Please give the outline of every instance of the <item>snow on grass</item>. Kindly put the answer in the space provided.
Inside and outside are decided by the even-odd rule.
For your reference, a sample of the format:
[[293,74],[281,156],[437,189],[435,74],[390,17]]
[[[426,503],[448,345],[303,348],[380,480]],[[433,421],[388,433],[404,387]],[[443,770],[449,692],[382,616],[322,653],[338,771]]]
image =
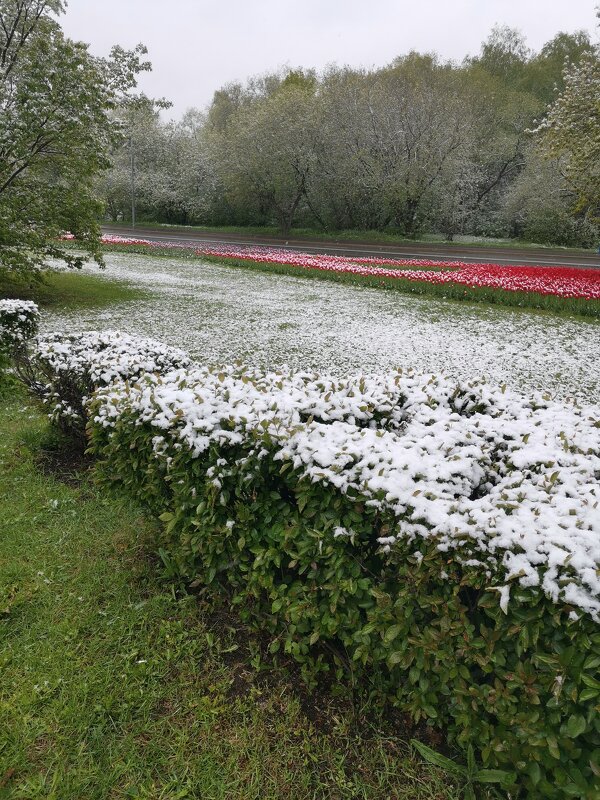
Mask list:
[[116,304],[109,308],[46,313],[43,330],[75,331],[117,329],[154,338],[179,347],[203,363],[224,363],[239,359],[265,369],[283,365],[342,373],[356,371],[383,372],[400,367],[445,374],[461,380],[481,377],[516,389],[549,391],[554,396],[596,402],[600,396],[600,381],[597,365],[600,348],[600,325],[538,313],[456,303],[372,289],[327,283],[206,264],[134,254],[107,253],[107,279],[123,279],[155,291],[154,299]]

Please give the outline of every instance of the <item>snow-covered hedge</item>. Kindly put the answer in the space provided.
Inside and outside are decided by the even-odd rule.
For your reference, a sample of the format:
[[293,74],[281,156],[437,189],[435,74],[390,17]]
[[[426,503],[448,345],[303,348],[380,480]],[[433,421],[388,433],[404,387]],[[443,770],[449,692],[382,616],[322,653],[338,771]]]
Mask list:
[[39,339],[30,355],[19,364],[19,373],[27,385],[40,396],[49,407],[50,418],[60,429],[81,440],[85,438],[85,426],[87,421],[86,404],[97,388],[119,380],[132,380],[149,373],[165,373],[176,368],[189,366],[191,362],[185,353],[148,338],[136,337],[116,331],[106,331],[69,335],[55,334]]
[[14,365],[27,351],[27,344],[37,333],[39,317],[38,305],[30,301],[7,299],[0,299],[0,389],[5,385],[7,373],[7,368]]
[[406,373],[343,379],[306,373],[263,373],[238,367],[204,369],[176,361],[185,357],[170,351],[134,366],[146,346],[125,338],[111,351],[100,336],[83,345],[81,338],[44,344],[39,359],[54,373],[51,395],[56,421],[70,420],[73,398],[60,396],[64,372],[86,375],[86,391],[98,387],[90,404],[81,403],[76,414],[89,413],[88,436],[105,480],[128,489],[166,523],[161,547],[175,570],[218,590],[225,587],[242,614],[272,634],[272,651],[283,649],[301,662],[308,677],[331,667],[331,652],[338,670],[368,677],[376,690],[413,716],[444,727],[459,746],[475,745],[485,766],[514,772],[517,785],[530,798],[594,797],[600,768],[600,627],[600,409],[555,403],[541,396],[526,398],[503,388]]
[[31,339],[37,333],[39,318],[39,311],[37,305],[31,301],[4,299],[0,301],[0,351],[7,352]]
[[93,424],[112,428],[121,415],[149,425],[157,458],[172,457],[183,448],[195,459],[213,448],[224,449],[210,475],[216,488],[245,466],[224,457],[227,446],[242,446],[246,452],[249,483],[260,460],[271,457],[280,471],[294,470],[300,482],[319,484],[344,497],[356,499],[395,519],[385,534],[374,537],[383,552],[391,553],[398,540],[418,541],[435,538],[437,549],[483,571],[488,581],[495,580],[501,608],[506,612],[512,586],[541,587],[550,598],[571,604],[574,616],[583,611],[597,619],[600,611],[600,417],[594,409],[567,408],[539,397],[531,399],[476,383],[463,385],[435,377],[398,373],[383,377],[365,376],[344,381],[313,375],[258,374],[234,368],[145,375],[137,384],[110,386],[98,393]]

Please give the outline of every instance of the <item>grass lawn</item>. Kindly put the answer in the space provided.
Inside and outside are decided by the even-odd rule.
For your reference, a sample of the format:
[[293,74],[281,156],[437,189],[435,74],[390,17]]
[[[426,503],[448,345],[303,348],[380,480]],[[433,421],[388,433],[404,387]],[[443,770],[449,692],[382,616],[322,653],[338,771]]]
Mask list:
[[5,274],[0,273],[0,298],[15,298],[34,301],[42,307],[57,307],[66,308],[71,307],[102,306],[121,301],[141,299],[148,297],[148,292],[122,282],[108,281],[99,276],[73,271],[51,271],[43,273],[41,282],[25,278],[13,280]]
[[461,284],[446,283],[440,284],[404,279],[360,275],[307,268],[298,266],[232,258],[202,255],[197,256],[192,248],[180,248],[138,245],[119,245],[103,245],[105,252],[133,253],[188,261],[199,260],[233,268],[249,269],[317,281],[326,281],[355,286],[364,286],[420,296],[429,296],[447,300],[524,309],[551,313],[584,320],[598,320],[600,316],[600,300],[567,298],[530,292],[512,291],[485,287],[472,288]]
[[0,797],[12,800],[105,800],[109,798],[266,800],[270,798],[356,798],[452,800],[461,794],[448,776],[418,760],[394,734],[388,723],[368,721],[347,699],[324,695],[306,699],[286,673],[263,660],[231,616],[223,613],[217,622],[198,600],[165,579],[154,556],[154,526],[135,506],[97,491],[86,468],[52,435],[42,414],[22,392],[12,390],[0,397],[0,675]]
[[470,287],[460,284],[448,283],[438,284],[406,279],[357,275],[349,273],[338,273],[289,265],[210,256],[201,256],[206,261],[233,267],[259,269],[263,271],[289,275],[316,280],[326,280],[358,286],[362,285],[386,290],[467,302],[538,310],[590,319],[600,319],[600,301],[583,299],[567,298],[530,292],[510,291],[485,287]]

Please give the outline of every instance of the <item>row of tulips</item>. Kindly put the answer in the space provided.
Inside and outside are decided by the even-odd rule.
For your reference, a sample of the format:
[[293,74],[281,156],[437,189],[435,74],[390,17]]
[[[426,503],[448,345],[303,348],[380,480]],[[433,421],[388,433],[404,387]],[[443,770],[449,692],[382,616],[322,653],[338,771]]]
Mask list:
[[197,255],[262,263],[266,263],[361,276],[398,279],[435,284],[456,284],[471,288],[488,288],[514,292],[525,292],[566,298],[600,300],[600,269],[583,269],[568,267],[508,266],[491,263],[468,263],[457,260],[451,261],[439,261],[428,259],[348,258],[334,255],[312,254],[296,251],[256,246],[252,247],[229,245],[205,245],[200,248],[184,244],[152,242],[148,240],[109,235],[104,235],[103,244],[142,246],[162,249],[193,249]]
[[394,278],[438,284],[459,284],[472,288],[484,287],[509,291],[530,292],[567,298],[588,299],[600,299],[600,269],[585,269],[563,267],[507,266],[490,263],[467,263],[459,261],[442,262],[426,259],[393,260],[380,258],[348,259],[342,257],[326,255],[313,255],[300,252],[258,247],[246,248],[227,246],[208,246],[196,251],[200,255],[297,266],[302,268],[324,270],[373,277]]

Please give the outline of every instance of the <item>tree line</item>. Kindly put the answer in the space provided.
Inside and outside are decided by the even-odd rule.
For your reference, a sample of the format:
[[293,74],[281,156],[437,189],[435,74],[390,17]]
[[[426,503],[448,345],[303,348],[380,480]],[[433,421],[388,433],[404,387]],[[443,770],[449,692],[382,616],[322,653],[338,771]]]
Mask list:
[[[131,220],[132,192],[139,219],[164,223],[248,226],[276,226],[286,235],[295,226],[333,232],[345,229],[392,231],[410,237],[437,232],[450,240],[456,235],[511,237],[564,245],[592,245],[598,240],[598,192],[582,184],[598,182],[598,140],[600,128],[598,50],[586,32],[559,33],[535,54],[518,31],[505,27],[495,27],[477,55],[457,64],[440,60],[436,55],[412,52],[377,70],[332,66],[322,74],[309,70],[283,70],[220,88],[206,111],[188,110],[179,121],[163,122],[156,104],[146,99],[122,109],[120,118],[126,134],[100,187],[109,220]],[[577,156],[560,137],[565,113],[579,118],[580,166],[573,169]]]
[[[333,66],[320,75],[310,70],[282,70],[220,88],[206,110],[189,109],[180,120],[164,122],[159,112],[169,104],[135,92],[138,73],[150,69],[143,44],[129,51],[114,46],[108,58],[92,57],[86,45],[66,38],[58,22],[65,9],[64,0],[0,0],[0,272],[34,274],[55,257],[77,268],[87,255],[102,263],[100,221],[130,221],[135,211],[145,221],[207,225],[276,226],[285,234],[300,226],[332,232],[348,229],[391,231],[410,237],[428,234],[517,237],[539,242],[590,246],[598,243],[600,214],[600,49],[585,32],[560,33],[534,54],[519,32],[503,26],[493,29],[478,55],[456,65],[431,54],[408,53],[384,68],[369,70]],[[59,238],[67,231],[75,237],[78,250],[64,248]]]

